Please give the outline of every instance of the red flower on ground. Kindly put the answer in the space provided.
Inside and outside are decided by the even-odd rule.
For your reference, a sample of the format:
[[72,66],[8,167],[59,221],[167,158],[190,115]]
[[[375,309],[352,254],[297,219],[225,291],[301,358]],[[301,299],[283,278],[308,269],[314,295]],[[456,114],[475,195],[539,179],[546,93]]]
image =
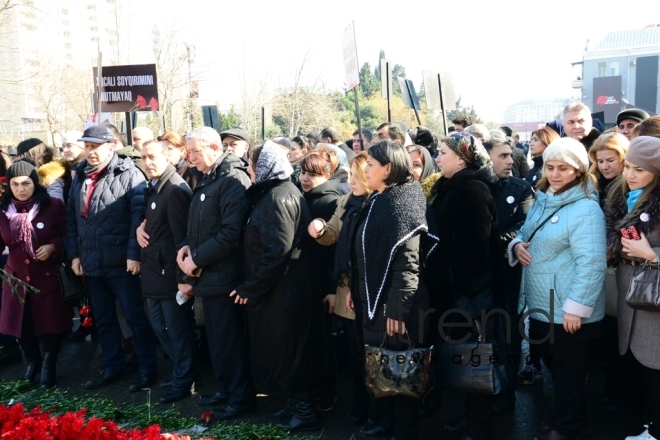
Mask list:
[[207,424],[216,419],[214,417],[212,410],[207,412],[203,413],[200,418],[201,419],[203,423]]
[[158,111],[159,107],[159,104],[156,98],[152,97],[149,104],[152,111]]
[[136,102],[139,108],[141,109],[145,109],[146,107],[146,100],[143,96],[139,95],[138,94]]
[[89,327],[93,326],[93,321],[91,317],[86,317],[83,321],[81,325],[83,326],[81,327]]

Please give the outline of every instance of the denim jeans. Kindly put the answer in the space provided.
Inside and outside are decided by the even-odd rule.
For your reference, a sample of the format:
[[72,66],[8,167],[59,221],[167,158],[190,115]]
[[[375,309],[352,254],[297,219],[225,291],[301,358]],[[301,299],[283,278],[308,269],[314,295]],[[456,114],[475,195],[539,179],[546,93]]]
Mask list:
[[133,337],[139,372],[146,374],[153,374],[157,373],[156,354],[156,349],[151,326],[147,318],[140,289],[140,280],[138,276],[127,275],[120,277],[86,277],[94,318],[96,323],[105,363],[106,373],[117,374],[123,371],[125,367],[125,356],[121,346],[122,335],[117,317],[116,298],[120,302],[126,316],[126,320],[133,333]]

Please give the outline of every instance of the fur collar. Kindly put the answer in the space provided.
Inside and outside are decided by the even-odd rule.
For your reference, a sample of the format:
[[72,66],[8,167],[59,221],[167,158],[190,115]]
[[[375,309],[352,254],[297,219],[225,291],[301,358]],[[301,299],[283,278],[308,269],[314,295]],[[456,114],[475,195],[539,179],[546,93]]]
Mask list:
[[65,160],[56,159],[39,167],[37,171],[41,184],[46,187],[50,185],[54,181],[58,179],[66,179],[66,177],[70,172],[70,167],[69,163]]
[[[626,227],[634,226],[639,232],[643,232],[647,236],[653,231],[660,227],[660,186],[655,188],[648,198],[639,205],[635,206],[631,212],[627,213],[628,210],[625,196],[621,190],[621,182],[622,176],[610,183],[610,188],[606,212],[608,250],[619,252],[622,250],[620,229]],[[646,222],[642,220],[642,214],[647,214],[649,219]]]

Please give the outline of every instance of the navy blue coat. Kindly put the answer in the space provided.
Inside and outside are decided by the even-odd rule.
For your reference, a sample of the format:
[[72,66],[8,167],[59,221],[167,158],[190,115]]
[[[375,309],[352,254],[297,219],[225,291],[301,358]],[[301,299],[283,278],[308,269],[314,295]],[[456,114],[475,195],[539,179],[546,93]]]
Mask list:
[[85,276],[104,277],[130,276],[127,270],[127,259],[140,261],[140,249],[136,237],[136,229],[144,219],[145,207],[145,180],[143,175],[130,158],[120,158],[115,154],[98,181],[90,199],[88,215],[84,218],[81,214],[81,189],[86,176],[84,171],[88,161],[82,161],[75,169],[75,176],[72,183],[67,206],[66,233],[66,250],[68,259],[80,258]]

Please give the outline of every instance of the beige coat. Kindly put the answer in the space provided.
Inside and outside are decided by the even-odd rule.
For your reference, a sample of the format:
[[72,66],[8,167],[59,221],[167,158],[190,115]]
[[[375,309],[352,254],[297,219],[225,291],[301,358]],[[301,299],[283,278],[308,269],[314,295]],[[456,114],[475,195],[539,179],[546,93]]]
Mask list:
[[[351,194],[343,195],[338,201],[336,209],[331,219],[326,223],[325,230],[322,236],[316,239],[319,244],[329,246],[337,242],[343,222],[341,220],[346,210],[345,206]],[[348,277],[344,277],[342,285],[337,287],[334,313],[345,318],[355,320],[355,313],[350,311],[346,306],[346,298],[349,292],[348,282]]]

